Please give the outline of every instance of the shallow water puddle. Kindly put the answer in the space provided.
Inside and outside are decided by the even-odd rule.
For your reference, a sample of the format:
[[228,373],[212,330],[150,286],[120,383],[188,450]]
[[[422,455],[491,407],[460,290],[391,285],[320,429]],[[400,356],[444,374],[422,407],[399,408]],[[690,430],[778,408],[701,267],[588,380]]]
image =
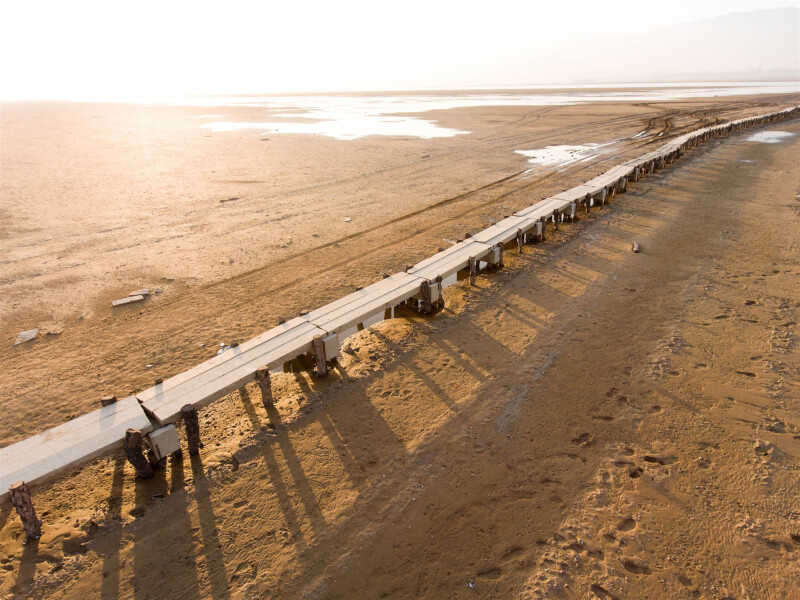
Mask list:
[[217,122],[209,123],[203,126],[216,132],[258,129],[264,134],[284,133],[297,134],[317,134],[341,140],[353,140],[370,135],[414,137],[425,139],[448,137],[470,133],[469,132],[437,126],[434,121],[402,116],[391,116],[376,114],[316,111],[308,114],[280,114],[276,117],[298,119],[294,122]]
[[548,146],[542,149],[530,150],[518,150],[514,152],[520,154],[529,158],[529,163],[541,166],[551,166],[560,165],[589,160],[598,154],[598,149],[609,144],[587,144],[585,145],[564,145]]
[[763,143],[779,143],[785,138],[794,136],[795,134],[783,131],[764,131],[755,133],[746,139],[747,141]]

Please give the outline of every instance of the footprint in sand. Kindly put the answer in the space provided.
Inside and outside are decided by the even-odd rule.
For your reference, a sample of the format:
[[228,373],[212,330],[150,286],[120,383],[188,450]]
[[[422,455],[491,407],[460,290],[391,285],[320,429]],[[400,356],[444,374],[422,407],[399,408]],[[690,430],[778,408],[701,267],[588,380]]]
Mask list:
[[650,568],[645,564],[637,561],[631,560],[624,560],[622,563],[624,568],[630,572],[636,574],[643,574],[648,575],[652,572]]
[[589,587],[596,597],[603,599],[615,600],[615,596],[614,596],[603,587],[598,584],[593,584]]
[[620,531],[626,532],[634,530],[637,526],[636,521],[631,517],[625,519],[618,524],[617,529]]
[[673,463],[675,460],[675,458],[670,456],[665,456],[645,455],[643,458],[645,462],[652,463],[650,464],[667,465]]
[[587,447],[591,445],[594,441],[594,439],[588,432],[584,432],[579,435],[571,440],[572,443],[581,447]]

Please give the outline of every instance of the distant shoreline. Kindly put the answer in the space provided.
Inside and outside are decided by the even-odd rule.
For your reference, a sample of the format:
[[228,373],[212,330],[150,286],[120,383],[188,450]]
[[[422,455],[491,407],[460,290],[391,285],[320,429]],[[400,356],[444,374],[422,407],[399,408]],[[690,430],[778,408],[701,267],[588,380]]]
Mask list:
[[437,95],[461,95],[484,94],[494,92],[513,95],[524,94],[543,94],[549,92],[560,92],[565,93],[592,90],[614,90],[620,92],[639,90],[670,89],[674,90],[718,87],[732,90],[743,88],[780,86],[788,88],[782,92],[773,92],[761,90],[741,95],[750,95],[764,93],[800,93],[800,79],[698,80],[677,81],[581,83],[556,83],[523,85],[458,87],[367,90],[256,92],[247,92],[223,94],[200,94],[157,97],[144,97],[127,99],[113,98],[0,98],[0,104],[23,103],[87,103],[178,104],[194,99],[239,99],[305,97],[371,97]]

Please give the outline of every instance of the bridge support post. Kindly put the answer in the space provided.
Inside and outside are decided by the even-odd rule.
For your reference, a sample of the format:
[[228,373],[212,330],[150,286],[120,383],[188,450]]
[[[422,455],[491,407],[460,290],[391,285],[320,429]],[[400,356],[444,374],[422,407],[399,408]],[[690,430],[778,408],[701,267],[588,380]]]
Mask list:
[[476,282],[478,266],[477,261],[475,257],[469,257],[469,282],[471,286],[475,286]]
[[143,450],[143,440],[141,431],[134,429],[127,429],[124,441],[124,450],[128,460],[136,470],[137,476],[143,479],[147,479],[153,477],[153,467],[149,460],[145,457]]
[[32,502],[30,493],[26,485],[22,480],[13,484],[9,487],[10,501],[16,510],[22,522],[24,530],[28,538],[33,539],[38,539],[41,535],[41,529],[42,521],[38,519]]
[[270,374],[268,368],[264,367],[257,370],[255,374],[255,378],[261,391],[262,401],[266,409],[274,405]]
[[436,281],[438,290],[438,294],[437,307],[440,308],[444,308],[443,287],[443,281],[441,276],[438,276],[435,281]]
[[200,437],[199,419],[196,408],[193,404],[187,404],[182,407],[181,414],[184,424],[187,439],[188,451],[190,455],[195,455],[199,454],[199,449],[203,447]]
[[317,377],[325,377],[328,371],[327,366],[327,361],[323,339],[323,336],[318,334],[313,337],[313,346],[315,357],[317,373]]
[[430,286],[430,281],[425,280],[420,283],[420,293],[422,297],[422,309],[423,313],[428,314],[432,313],[432,296]]

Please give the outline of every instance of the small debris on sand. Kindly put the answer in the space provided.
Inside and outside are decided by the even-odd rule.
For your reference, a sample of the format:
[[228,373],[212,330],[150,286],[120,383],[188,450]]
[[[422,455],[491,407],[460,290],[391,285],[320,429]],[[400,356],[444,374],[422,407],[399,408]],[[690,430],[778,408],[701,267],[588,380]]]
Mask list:
[[33,328],[35,329],[21,331],[17,336],[14,343],[14,346],[33,340],[37,337],[39,330],[38,328]]
[[122,299],[112,301],[112,307],[115,307],[136,302],[139,302],[145,300],[145,296],[141,295],[133,295]]

